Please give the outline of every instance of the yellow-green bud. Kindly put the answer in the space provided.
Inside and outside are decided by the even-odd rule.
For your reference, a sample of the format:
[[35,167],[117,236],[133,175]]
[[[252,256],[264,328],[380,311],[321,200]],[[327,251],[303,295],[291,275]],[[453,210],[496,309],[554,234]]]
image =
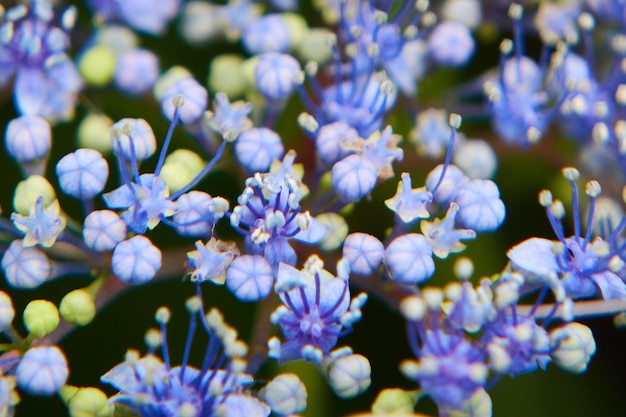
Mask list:
[[258,60],[258,56],[254,56],[247,59],[242,62],[239,68],[242,80],[246,87],[255,91],[256,91],[255,72],[256,67]]
[[343,216],[335,213],[323,213],[315,217],[317,220],[328,227],[328,231],[320,242],[320,246],[323,250],[330,251],[337,249],[342,245],[348,233],[348,225]]
[[289,37],[290,48],[294,48],[298,46],[303,39],[306,38],[308,31],[308,26],[306,21],[300,14],[292,13],[283,13],[282,16],[287,26]]
[[416,391],[406,391],[399,388],[389,388],[381,391],[377,396],[372,406],[371,411],[375,414],[381,414],[381,415],[405,413],[409,414],[413,412],[418,395]]
[[107,396],[99,389],[92,387],[83,387],[85,388],[80,388],[70,397],[66,399],[67,404],[70,417],[107,417],[111,416],[112,412],[111,406],[109,405]]
[[30,334],[36,337],[43,337],[49,334],[56,329],[60,321],[59,312],[56,306],[48,300],[32,300],[25,308],[23,314],[23,321]]
[[89,148],[97,150],[104,154],[110,153],[112,149],[111,136],[111,129],[113,122],[110,118],[104,115],[95,113],[90,113],[82,119],[78,127],[77,134],[77,138],[78,146],[82,148]]
[[105,45],[95,45],[84,52],[80,59],[79,66],[79,71],[85,81],[89,84],[96,86],[103,86],[110,82],[115,73],[116,63],[116,57],[114,51],[109,47]]
[[208,80],[208,86],[210,91],[218,91],[223,92],[232,100],[243,96],[245,89],[245,84],[241,70],[241,66],[243,61],[243,57],[237,54],[223,54],[214,58],[210,64]]
[[206,164],[196,153],[186,149],[179,149],[167,155],[160,175],[166,183],[171,193],[175,193],[184,187],[202,171]]
[[40,196],[44,198],[43,207],[46,207],[56,199],[56,194],[54,189],[47,179],[42,176],[36,175],[32,175],[17,184],[15,191],[13,201],[13,206],[16,212],[25,215],[29,215],[34,206],[36,201]]
[[305,62],[312,61],[321,64],[328,62],[332,57],[332,48],[330,39],[333,33],[327,29],[321,28],[308,29],[306,36],[304,36],[295,48],[298,56]]
[[82,289],[78,289],[72,291],[65,295],[61,301],[59,309],[61,315],[65,321],[82,326],[83,326],[91,322],[95,316],[96,310],[94,302],[90,294],[86,291]]

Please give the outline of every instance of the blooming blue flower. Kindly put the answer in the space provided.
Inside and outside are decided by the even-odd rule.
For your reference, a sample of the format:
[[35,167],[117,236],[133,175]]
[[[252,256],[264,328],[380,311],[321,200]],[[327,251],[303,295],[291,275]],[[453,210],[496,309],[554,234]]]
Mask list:
[[385,205],[396,214],[399,219],[405,223],[410,223],[421,218],[429,218],[430,214],[427,208],[427,204],[432,202],[433,196],[431,192],[426,190],[426,186],[415,189],[412,188],[412,182],[409,174],[405,172],[401,176],[401,181],[398,186],[395,196],[389,199],[385,200]]
[[234,141],[239,135],[252,127],[252,121],[247,117],[252,110],[252,106],[249,102],[239,101],[230,103],[227,95],[223,93],[216,93],[213,108],[213,112],[207,112],[208,125],[214,130],[220,133],[227,141]]
[[292,238],[308,243],[316,243],[323,237],[326,227],[310,216],[308,212],[303,213],[299,203],[303,196],[301,186],[289,169],[283,169],[263,175],[257,174],[246,181],[246,188],[238,200],[239,205],[234,208],[230,217],[231,223],[239,232],[246,235],[246,247],[251,254],[263,254],[274,269],[282,262],[292,265],[296,263],[296,253],[287,241]]
[[[402,369],[406,376],[417,381],[426,394],[432,398],[443,413],[461,409],[464,401],[468,399],[486,383],[487,369],[483,362],[483,354],[462,336],[454,334],[449,334],[439,329],[425,331],[420,334],[420,349],[413,348],[418,361],[405,361],[402,365]],[[416,324],[410,322],[411,326]]]
[[4,86],[15,75],[14,98],[19,113],[27,115],[38,115],[49,120],[67,119],[72,116],[78,93],[82,87],[82,81],[74,64],[65,53],[69,46],[69,34],[76,11],[72,7],[66,10],[60,27],[55,24],[56,17],[51,5],[47,0],[34,0],[29,7],[22,5],[9,9],[5,15],[6,19],[0,25],[6,38],[0,45],[0,85]]
[[53,246],[58,237],[65,229],[66,221],[64,217],[60,215],[60,207],[57,199],[44,208],[43,205],[45,199],[41,196],[36,199],[35,204],[28,217],[18,213],[11,213],[11,221],[14,223],[15,227],[25,234],[23,245],[27,247],[38,244],[45,247]]
[[408,96],[415,94],[416,90],[415,81],[425,72],[423,63],[426,53],[426,49],[419,37],[417,26],[427,7],[426,2],[416,3],[414,7],[404,4],[396,10],[394,14],[385,6],[371,1],[356,1],[352,0],[340,5],[339,9],[340,15],[339,36],[346,38],[350,46],[347,52],[354,60],[368,63],[363,66],[378,69],[382,69],[389,74],[394,83]]
[[195,244],[196,250],[187,253],[187,261],[188,275],[192,281],[204,282],[209,280],[218,284],[224,284],[226,277],[226,271],[231,262],[239,253],[236,245],[221,241],[213,237],[205,244],[198,240]]
[[169,195],[165,181],[157,175],[151,174],[142,174],[136,182],[124,184],[116,189],[103,195],[104,200],[109,208],[126,209],[122,214],[122,218],[133,232],[138,233],[145,233],[148,228],[152,229],[157,226],[163,217],[169,217],[174,215],[176,211],[176,204],[169,199]]
[[456,215],[460,207],[455,202],[451,203],[444,219],[436,219],[432,222],[422,221],[420,225],[423,234],[431,246],[434,254],[440,258],[445,259],[449,253],[454,253],[462,251],[466,246],[459,241],[464,240],[476,238],[476,231],[469,229],[455,229],[455,223]]
[[[125,362],[118,365],[101,377],[102,381],[121,391],[110,400],[129,407],[132,412],[142,417],[193,416],[213,416],[226,415],[236,417],[267,417],[270,413],[270,407],[252,395],[249,390],[254,381],[252,376],[243,372],[246,365],[244,358],[248,347],[238,339],[236,330],[225,324],[220,313],[214,309],[204,316],[201,300],[196,296],[186,302],[191,318],[183,359],[180,366],[171,366],[167,343],[166,326],[170,313],[166,308],[160,308],[156,315],[162,331],[156,333],[157,342],[150,346],[151,350],[148,355],[140,358],[138,352],[129,350]],[[202,327],[209,337],[204,361],[201,368],[196,368],[188,364],[189,354],[193,341],[198,320],[202,323]],[[156,344],[161,346],[163,360],[159,359],[152,351]]]
[[575,168],[564,168],[564,174],[572,186],[574,226],[574,235],[566,238],[561,220],[565,213],[561,201],[553,201],[550,191],[543,191],[540,195],[540,201],[546,208],[547,216],[558,239],[556,242],[541,238],[531,238],[512,248],[507,254],[513,265],[522,271],[545,278],[552,273],[557,275],[568,296],[573,298],[590,297],[598,293],[605,299],[626,299],[626,284],[617,274],[622,267],[618,259],[624,256],[617,237],[626,225],[623,219],[607,236],[593,238],[592,233],[595,201],[600,193],[600,185],[595,181],[588,182],[585,190],[590,199],[590,208],[586,232],[584,234],[581,227],[581,217],[578,207],[578,188],[575,182],[579,175]]
[[279,265],[275,290],[279,295],[283,305],[277,308],[271,317],[273,323],[280,326],[287,341],[282,344],[276,339],[271,339],[268,343],[270,350],[269,355],[283,362],[302,358],[308,359],[304,349],[308,347],[320,352],[322,357],[330,355],[330,350],[334,348],[338,340],[360,317],[361,302],[351,303],[347,272],[341,270],[344,266],[338,263],[339,276],[335,277],[323,268],[323,264],[317,256],[313,256],[307,260],[304,269],[300,271],[284,263]]

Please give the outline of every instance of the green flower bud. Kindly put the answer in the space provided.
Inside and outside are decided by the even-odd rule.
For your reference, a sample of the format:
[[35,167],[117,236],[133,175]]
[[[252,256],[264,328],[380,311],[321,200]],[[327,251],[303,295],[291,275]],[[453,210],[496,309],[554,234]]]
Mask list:
[[323,213],[315,217],[319,222],[329,227],[328,231],[319,244],[322,249],[328,251],[336,250],[338,248],[342,245],[348,233],[348,225],[343,216],[335,213]]
[[23,314],[23,321],[30,334],[36,337],[43,337],[49,334],[56,329],[60,321],[59,312],[56,306],[48,300],[33,300],[25,307]]
[[296,53],[301,60],[305,62],[312,61],[321,64],[328,62],[332,57],[332,46],[331,42],[332,32],[327,29],[321,28],[314,28],[307,31],[306,36],[304,36],[296,46]]
[[199,155],[189,150],[183,149],[179,149],[167,155],[160,175],[166,183],[169,189],[170,193],[175,193],[184,187],[202,171],[206,164]]
[[289,42],[292,49],[296,47],[300,44],[303,39],[305,39],[308,33],[308,26],[306,21],[300,14],[292,13],[283,13],[282,16],[286,24],[289,35]]
[[86,291],[82,289],[78,289],[72,291],[65,295],[61,301],[59,309],[61,315],[65,321],[82,326],[83,326],[91,322],[95,316],[96,310],[94,302],[90,294]]
[[418,396],[418,391],[406,391],[399,388],[388,388],[390,389],[385,389],[380,392],[372,405],[371,411],[375,414],[388,414],[411,413],[413,412]]
[[104,115],[95,113],[90,113],[82,119],[78,127],[77,134],[77,141],[79,147],[89,148],[97,150],[104,154],[110,153],[112,149],[111,136],[111,129],[113,122],[110,118]]
[[245,89],[245,82],[241,70],[241,66],[243,61],[243,57],[237,54],[223,54],[214,58],[210,64],[208,80],[208,84],[209,90],[223,92],[231,99],[235,99],[243,96]]
[[68,398],[65,398],[67,404],[70,417],[107,417],[111,416],[112,412],[111,406],[109,405],[107,396],[99,389],[92,387],[83,387],[85,388],[80,388]]
[[116,56],[113,50],[109,47],[105,45],[95,45],[83,53],[79,62],[79,71],[85,81],[89,84],[96,86],[103,86],[110,82],[115,73],[116,63]]
[[47,179],[42,176],[36,175],[31,175],[26,179],[18,183],[15,190],[13,201],[13,206],[16,212],[28,216],[33,208],[38,197],[42,196],[44,198],[43,207],[46,207],[56,199],[56,194],[54,189]]

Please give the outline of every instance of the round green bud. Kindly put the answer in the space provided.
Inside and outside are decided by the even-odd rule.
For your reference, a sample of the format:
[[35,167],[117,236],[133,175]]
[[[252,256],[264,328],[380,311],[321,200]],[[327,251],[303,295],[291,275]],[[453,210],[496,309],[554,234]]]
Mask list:
[[449,417],[492,417],[492,402],[490,397],[486,391],[481,388],[469,399],[463,402],[462,410],[454,410],[450,412]]
[[312,61],[321,64],[328,62],[332,57],[332,45],[330,40],[332,36],[332,32],[327,29],[321,28],[314,28],[308,30],[306,34],[295,47],[296,53],[301,60],[305,62]]
[[290,48],[296,48],[304,38],[306,38],[308,34],[308,26],[306,21],[300,14],[292,13],[283,13],[282,16],[287,26],[289,37]]
[[371,408],[372,413],[385,415],[388,414],[412,413],[414,409],[417,396],[415,391],[406,391],[399,388],[389,388],[381,391],[377,396]]
[[110,153],[112,149],[111,136],[111,129],[113,122],[110,118],[104,115],[95,113],[90,113],[82,119],[78,127],[77,134],[77,138],[78,146],[82,148],[89,148],[97,150],[104,154]]
[[29,215],[34,206],[36,201],[40,196],[44,198],[43,206],[46,207],[56,200],[56,194],[54,189],[47,179],[39,175],[31,175],[26,179],[18,183],[15,189],[13,200],[13,206],[16,212],[25,215]]
[[67,403],[70,417],[107,417],[111,416],[112,412],[111,406],[109,405],[107,396],[99,389],[92,387],[87,387],[83,388],[80,388],[74,395],[70,397]]
[[337,249],[342,245],[349,231],[348,225],[343,216],[335,213],[323,213],[315,217],[317,221],[329,227],[327,232],[320,242],[320,246],[323,250],[330,251]]
[[36,337],[43,337],[49,334],[58,327],[60,319],[57,307],[49,301],[45,300],[32,300],[25,308],[23,314],[23,321],[30,334]]
[[85,51],[81,57],[79,63],[79,71],[86,83],[96,86],[103,86],[110,82],[115,73],[116,63],[116,56],[113,50],[108,46],[100,44],[92,47]]
[[94,302],[90,294],[86,291],[82,289],[78,289],[70,292],[63,297],[59,307],[60,313],[64,320],[70,323],[83,326],[91,322],[95,316],[96,310]]
[[245,82],[241,70],[241,66],[243,61],[243,57],[237,54],[223,54],[214,58],[211,63],[209,68],[208,83],[209,90],[223,92],[231,99],[235,99],[243,96],[245,89]]
[[166,183],[169,189],[170,193],[175,193],[185,186],[200,173],[206,164],[198,154],[186,149],[179,149],[167,155],[160,175]]
[[258,61],[258,56],[254,56],[242,61],[242,62],[239,68],[240,74],[244,85],[249,89],[256,91],[255,71]]

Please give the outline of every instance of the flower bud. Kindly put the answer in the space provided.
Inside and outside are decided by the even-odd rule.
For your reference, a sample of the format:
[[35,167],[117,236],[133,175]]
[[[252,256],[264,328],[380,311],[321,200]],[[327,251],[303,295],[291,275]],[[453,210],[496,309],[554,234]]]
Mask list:
[[26,179],[18,183],[15,189],[13,201],[13,206],[16,212],[25,215],[29,215],[31,210],[34,206],[36,201],[40,196],[43,197],[43,207],[47,207],[49,205],[56,199],[56,195],[54,189],[47,179],[38,175],[31,175]]
[[54,394],[62,388],[67,380],[69,373],[66,357],[61,350],[55,346],[42,346],[29,349],[24,355],[17,366],[15,374],[18,385],[21,389],[32,395],[39,396],[48,396]]
[[25,308],[23,314],[23,321],[30,334],[36,337],[43,337],[49,334],[58,327],[60,319],[57,307],[49,301],[45,300],[32,300]]
[[595,353],[596,349],[595,341],[591,330],[586,326],[580,323],[572,322],[554,330],[550,335],[550,344],[552,349],[556,349],[551,354],[552,359],[556,365],[565,370],[575,373],[581,373],[586,370],[591,357]]
[[413,412],[418,395],[416,391],[406,391],[399,388],[388,388],[390,389],[385,389],[380,392],[372,405],[371,413],[384,415],[391,414],[399,414],[403,413],[410,414]]
[[80,123],[77,130],[77,138],[78,146],[84,148],[91,148],[105,154],[109,153],[112,149],[111,138],[111,128],[114,122],[108,117],[101,114],[92,113],[85,116]]
[[235,99],[243,96],[246,84],[241,71],[241,67],[243,60],[242,56],[235,54],[221,54],[212,60],[209,71],[208,86],[211,91],[219,91],[224,93],[231,99]]
[[103,86],[109,83],[114,75],[116,66],[116,56],[114,52],[109,46],[103,45],[95,45],[84,52],[80,58],[79,63],[79,71],[85,81],[89,84],[96,86]]
[[352,398],[362,393],[370,386],[371,380],[371,367],[367,358],[361,355],[355,354],[345,356],[341,357],[332,363],[328,375],[328,381],[330,386],[337,395],[342,398]]
[[67,405],[70,417],[110,417],[112,410],[110,405],[109,405],[107,396],[100,390],[93,387],[85,387],[72,390],[71,395],[65,395],[65,389],[61,390],[61,394],[65,400]]
[[78,289],[72,291],[65,295],[61,301],[59,309],[62,317],[67,322],[83,326],[91,322],[95,316],[96,310],[94,302],[88,292],[82,289]]
[[260,396],[271,408],[273,413],[286,416],[302,412],[306,408],[307,402],[307,393],[306,388],[296,374],[290,373],[285,373],[277,376],[264,387],[260,392]]

